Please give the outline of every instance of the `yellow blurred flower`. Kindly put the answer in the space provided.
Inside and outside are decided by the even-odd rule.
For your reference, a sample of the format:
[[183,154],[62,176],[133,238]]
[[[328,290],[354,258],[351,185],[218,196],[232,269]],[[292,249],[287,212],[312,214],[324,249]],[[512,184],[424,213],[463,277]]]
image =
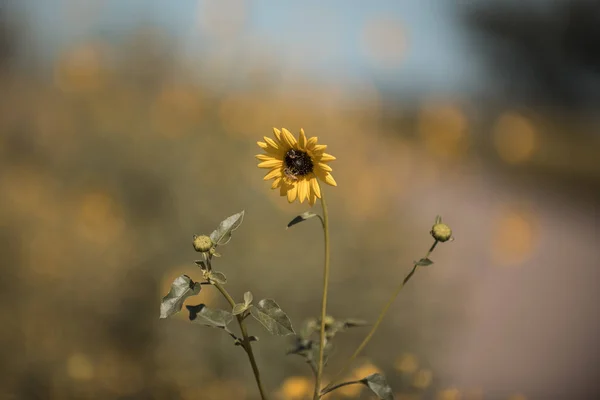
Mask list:
[[298,140],[285,128],[281,130],[273,128],[275,140],[264,136],[264,142],[256,142],[266,153],[255,156],[260,162],[257,167],[270,169],[264,180],[274,179],[272,189],[280,188],[280,196],[286,196],[290,204],[297,199],[302,203],[307,198],[310,205],[314,205],[317,198],[321,198],[321,191],[318,179],[332,186],[338,185],[330,173],[332,169],[325,163],[335,160],[335,157],[324,152],[327,146],[317,144],[318,137],[307,138],[302,128]]

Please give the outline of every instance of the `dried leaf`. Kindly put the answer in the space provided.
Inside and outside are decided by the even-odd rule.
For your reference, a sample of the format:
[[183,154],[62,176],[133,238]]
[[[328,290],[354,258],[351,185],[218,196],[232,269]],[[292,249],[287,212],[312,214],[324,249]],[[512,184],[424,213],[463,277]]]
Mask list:
[[300,215],[295,217],[294,219],[289,222],[286,229],[291,227],[292,226],[311,218],[318,216],[319,215],[309,211],[307,211]]
[[237,315],[241,314],[248,309],[248,306],[246,304],[242,303],[237,303],[233,308],[233,312],[232,310],[233,315]]
[[194,282],[188,275],[182,275],[175,279],[168,294],[162,299],[160,311],[160,318],[166,318],[175,314],[182,309],[184,301],[189,297],[198,294],[201,289],[201,284],[198,282]]
[[375,373],[362,379],[361,382],[367,386],[379,399],[386,400],[394,400],[393,392],[391,388],[388,384],[384,376],[378,373]]
[[215,271],[211,271],[208,276],[209,280],[223,285],[227,283],[227,279],[225,275],[223,273]]
[[212,309],[203,304],[192,306],[186,306],[189,312],[189,320],[204,325],[220,328],[224,328],[232,321],[233,317],[232,313],[219,309]]
[[252,316],[264,326],[271,334],[284,336],[295,333],[290,320],[286,313],[285,313],[273,299],[263,299],[256,305],[250,309]]
[[243,220],[244,215],[244,211],[240,212],[229,217],[222,221],[217,229],[210,234],[210,237],[215,246],[220,245],[225,245],[230,241],[232,232],[238,228],[241,224]]

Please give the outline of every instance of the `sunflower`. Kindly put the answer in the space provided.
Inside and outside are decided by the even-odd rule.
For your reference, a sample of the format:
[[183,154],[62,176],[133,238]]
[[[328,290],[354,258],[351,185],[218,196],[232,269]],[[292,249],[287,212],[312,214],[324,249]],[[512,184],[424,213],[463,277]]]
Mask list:
[[332,169],[325,163],[335,160],[335,157],[324,152],[327,146],[317,143],[318,137],[306,138],[304,131],[301,128],[298,141],[286,128],[279,129],[273,128],[275,140],[265,136],[263,141],[256,142],[266,153],[255,156],[260,162],[257,167],[270,169],[263,180],[274,179],[272,189],[280,188],[280,196],[286,196],[290,204],[297,199],[302,203],[306,198],[311,206],[315,203],[317,198],[321,198],[321,191],[318,179],[332,186],[338,185],[330,173]]

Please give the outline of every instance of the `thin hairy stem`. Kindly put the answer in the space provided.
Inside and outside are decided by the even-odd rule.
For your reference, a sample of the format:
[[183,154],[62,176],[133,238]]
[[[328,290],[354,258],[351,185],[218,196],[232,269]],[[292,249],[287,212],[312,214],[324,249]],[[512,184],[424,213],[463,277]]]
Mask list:
[[320,396],[321,384],[323,371],[323,367],[325,343],[325,326],[329,278],[330,262],[330,250],[329,227],[328,211],[323,190],[321,190],[321,202],[323,213],[323,217],[322,222],[324,234],[324,244],[325,250],[323,287],[321,312],[319,356],[317,366],[317,371],[315,383],[315,387],[313,399],[318,400]]
[[[345,363],[343,367],[334,377],[324,390],[323,392],[328,391],[340,376],[347,371],[351,364],[367,345],[375,333],[396,298],[406,284],[414,274],[418,266],[416,263],[412,269],[399,286],[394,291],[389,299],[382,309],[375,323],[370,331],[365,338],[352,355]],[[424,258],[428,258],[435,248],[438,242],[436,239]]]
[[[262,384],[259,371],[253,352],[252,347],[244,321],[244,317],[240,314],[236,315],[236,316],[242,335],[242,346],[245,351],[246,352],[252,367],[255,378],[260,394],[262,400],[268,400],[267,396]],[[213,284],[220,292],[225,298],[233,308],[236,304],[234,300],[222,285],[214,281]]]
[[339,388],[350,385],[357,384],[362,384],[362,380],[357,380],[353,381],[350,381],[341,383],[327,388],[322,391],[320,395],[321,397]]

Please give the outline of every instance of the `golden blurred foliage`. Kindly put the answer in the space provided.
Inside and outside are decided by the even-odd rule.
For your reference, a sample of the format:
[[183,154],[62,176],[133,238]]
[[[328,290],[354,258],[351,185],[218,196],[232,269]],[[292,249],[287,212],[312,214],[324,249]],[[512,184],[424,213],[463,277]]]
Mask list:
[[425,389],[431,385],[433,378],[433,372],[428,369],[422,369],[417,371],[413,377],[412,385],[416,388],[421,390]]
[[498,154],[502,160],[510,164],[516,164],[524,162],[531,158],[537,146],[537,136],[535,128],[531,121],[518,113],[512,112],[506,112],[499,117],[493,129],[493,141]]
[[437,396],[437,400],[462,400],[462,395],[458,388],[451,387],[443,390],[439,391]]
[[365,24],[362,33],[361,41],[363,50],[368,58],[379,66],[386,68],[393,68],[398,66],[404,58],[407,50],[407,40],[405,28],[401,22],[384,16],[379,16],[369,19]]
[[94,366],[89,358],[85,354],[79,353],[73,353],[67,360],[67,375],[71,378],[75,380],[79,380],[86,381],[91,380],[94,376]]
[[314,383],[309,378],[300,376],[293,376],[286,379],[283,383],[278,393],[278,397],[282,400],[304,400],[311,399],[313,394],[313,389]]
[[183,389],[180,393],[182,400],[213,399],[236,399],[243,400],[247,398],[248,394],[244,385],[240,382],[236,380],[216,380],[200,387],[187,388]]
[[514,208],[504,208],[495,219],[491,239],[491,245],[492,257],[495,263],[499,265],[518,265],[523,263],[532,253],[537,241],[538,234],[536,218],[534,214],[530,211],[516,207]]
[[457,105],[447,102],[432,100],[423,104],[418,117],[418,130],[426,149],[434,156],[442,160],[447,160],[451,161],[462,159],[467,153],[469,147],[468,124],[468,120],[462,109]]
[[106,78],[107,46],[102,43],[85,43],[64,53],[55,66],[55,83],[57,87],[66,92],[85,92],[97,90],[104,85]]
[[182,86],[165,85],[160,92],[154,102],[152,109],[153,126],[162,136],[171,139],[178,139],[185,135],[192,133],[201,121],[202,113],[202,103],[199,93],[188,87]]
[[79,234],[93,244],[100,246],[106,246],[118,240],[125,227],[125,223],[122,218],[122,212],[116,201],[107,191],[101,190],[97,190],[84,194],[80,200],[76,221],[76,229]]
[[417,357],[413,354],[407,353],[403,354],[397,358],[394,365],[396,370],[400,373],[405,374],[411,374],[416,372],[419,366]]
[[[350,381],[359,380],[365,378],[365,377],[375,373],[382,373],[381,369],[371,363],[367,361],[362,364],[354,369],[349,376],[344,379],[344,381]],[[345,386],[340,388],[335,391],[339,396],[350,398],[355,398],[360,395],[360,394],[366,386],[359,384]]]
[[108,351],[101,355],[98,361],[96,369],[97,373],[97,378],[101,385],[110,392],[122,396],[132,395],[141,391],[145,385],[143,373],[141,365],[136,361],[123,354],[120,354],[114,351]]

